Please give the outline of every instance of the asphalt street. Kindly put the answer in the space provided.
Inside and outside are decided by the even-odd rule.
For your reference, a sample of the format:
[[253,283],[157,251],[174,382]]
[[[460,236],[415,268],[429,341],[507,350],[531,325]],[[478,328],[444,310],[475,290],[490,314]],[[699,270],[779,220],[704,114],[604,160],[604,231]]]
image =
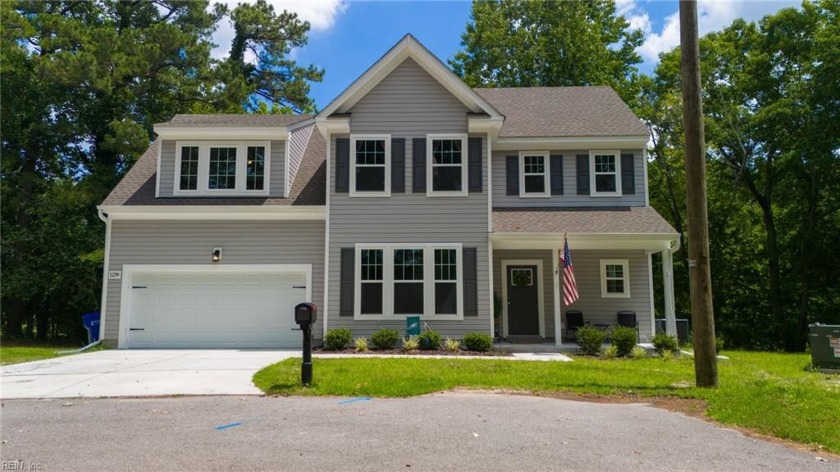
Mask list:
[[581,471],[840,471],[840,464],[835,459],[757,439],[693,418],[640,404],[604,404],[512,395],[472,393],[447,393],[404,399],[329,398],[236,396],[155,398],[4,400],[0,413],[0,456],[4,470],[148,471],[152,470],[393,471],[457,470],[478,471],[576,470]]

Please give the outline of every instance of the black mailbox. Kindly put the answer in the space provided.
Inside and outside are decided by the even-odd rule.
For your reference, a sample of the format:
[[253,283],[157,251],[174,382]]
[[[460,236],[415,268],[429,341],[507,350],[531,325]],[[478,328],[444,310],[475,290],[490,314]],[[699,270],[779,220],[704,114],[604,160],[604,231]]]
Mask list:
[[295,322],[301,326],[306,325],[310,325],[315,323],[317,319],[317,306],[313,304],[309,303],[299,303],[295,308]]

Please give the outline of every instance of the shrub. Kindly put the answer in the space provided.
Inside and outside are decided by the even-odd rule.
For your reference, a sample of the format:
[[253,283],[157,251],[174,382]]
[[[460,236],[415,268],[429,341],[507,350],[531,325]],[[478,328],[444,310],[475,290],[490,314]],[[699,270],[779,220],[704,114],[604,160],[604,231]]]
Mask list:
[[679,349],[678,345],[678,341],[675,336],[669,335],[663,332],[655,334],[651,339],[652,343],[656,351],[660,356],[666,351],[675,352]]
[[634,346],[631,351],[630,355],[633,359],[637,360],[646,358],[648,354],[646,349],[640,346]]
[[617,356],[617,347],[614,345],[610,345],[604,348],[603,348],[601,353],[604,358],[607,359],[615,359]]
[[636,346],[637,338],[636,328],[617,326],[612,330],[611,334],[612,344],[617,347],[617,355],[620,357],[628,357],[631,353],[632,349]]
[[407,352],[413,352],[417,350],[420,346],[420,341],[417,336],[409,336],[403,340],[403,349]]
[[673,360],[674,356],[674,352],[672,351],[664,351],[661,355],[662,359],[665,361],[669,361]]
[[717,335],[715,339],[716,347],[716,352],[719,353],[723,351],[724,349],[725,344],[725,340],[722,335]]
[[576,333],[577,343],[580,347],[581,352],[585,355],[596,356],[601,351],[606,335],[601,329],[589,326],[584,326],[577,329]]
[[422,332],[419,336],[419,345],[420,349],[427,350],[435,350],[439,348],[441,344],[441,338],[440,334],[436,331],[432,330]]
[[374,347],[381,350],[392,349],[400,339],[399,331],[395,329],[381,329],[373,333],[371,337],[371,341]]
[[485,352],[489,351],[492,347],[493,341],[492,337],[488,334],[484,333],[467,333],[463,339],[463,345],[465,349],[470,351]]
[[356,338],[354,341],[354,347],[356,352],[367,352],[369,349],[368,342],[367,338],[361,337],[360,338]]
[[329,330],[324,337],[325,348],[329,350],[342,350],[352,339],[352,331],[346,328],[339,328],[337,329]]
[[444,349],[449,352],[456,352],[460,350],[460,341],[457,339],[452,339],[447,337],[444,341],[442,345]]

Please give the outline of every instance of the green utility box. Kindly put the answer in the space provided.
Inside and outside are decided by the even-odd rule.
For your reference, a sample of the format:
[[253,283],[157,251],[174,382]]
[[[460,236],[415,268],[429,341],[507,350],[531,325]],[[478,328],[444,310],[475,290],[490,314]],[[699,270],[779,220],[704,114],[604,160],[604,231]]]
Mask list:
[[406,319],[406,332],[407,336],[417,336],[421,334],[420,317],[418,316],[407,316]]
[[809,338],[811,349],[813,365],[819,368],[828,369],[836,369],[840,372],[840,325],[829,325],[815,324],[810,326],[810,331]]

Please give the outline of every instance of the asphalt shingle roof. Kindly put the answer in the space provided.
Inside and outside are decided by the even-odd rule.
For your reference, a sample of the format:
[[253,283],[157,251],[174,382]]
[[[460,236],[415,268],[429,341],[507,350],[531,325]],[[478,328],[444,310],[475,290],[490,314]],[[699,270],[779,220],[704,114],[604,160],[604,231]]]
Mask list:
[[312,118],[312,115],[262,115],[240,114],[180,114],[174,116],[170,121],[158,124],[159,127],[180,127],[213,126],[225,127],[234,126],[262,126],[266,127],[287,126]]
[[534,87],[512,88],[479,88],[473,89],[506,117],[500,133],[500,137],[581,137],[604,136],[649,136],[648,129],[611,87],[603,86],[588,87]]
[[597,208],[590,207],[573,209],[566,208],[560,209],[544,208],[510,209],[493,208],[493,233],[550,233],[597,234],[678,234],[652,207],[611,207]]

